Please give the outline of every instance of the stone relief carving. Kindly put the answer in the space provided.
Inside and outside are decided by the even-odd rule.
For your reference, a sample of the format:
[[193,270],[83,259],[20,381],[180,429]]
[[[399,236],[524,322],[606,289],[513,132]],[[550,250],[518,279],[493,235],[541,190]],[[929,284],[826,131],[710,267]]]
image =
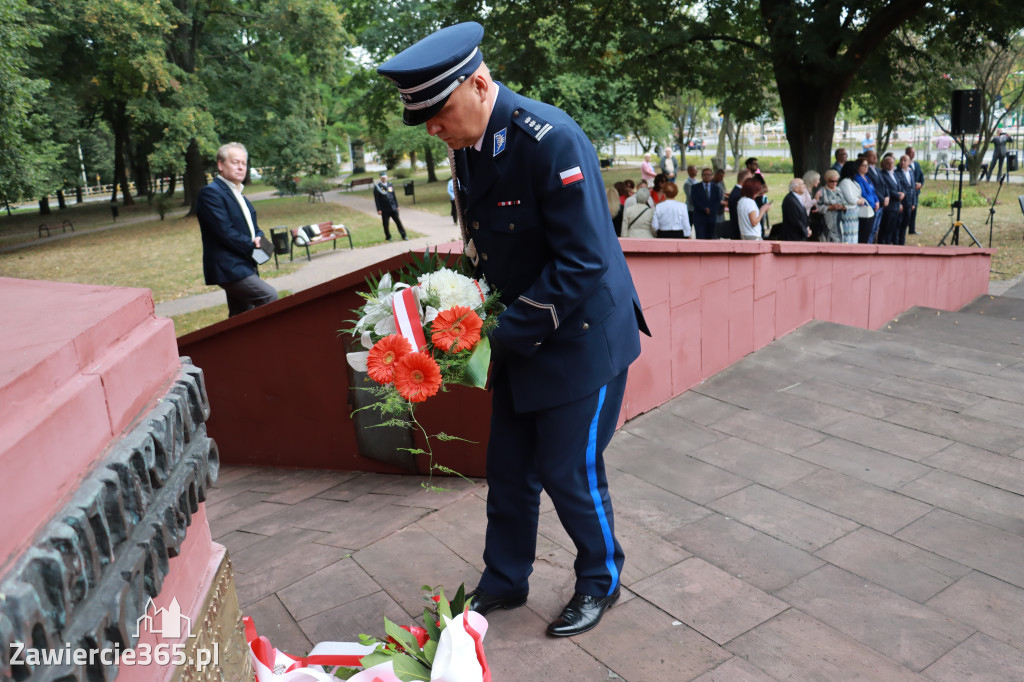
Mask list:
[[47,524],[32,544],[0,579],[0,679],[20,681],[101,682],[114,679],[117,668],[96,663],[84,666],[11,665],[12,642],[36,649],[124,649],[134,647],[136,624],[149,598],[157,596],[169,569],[169,559],[178,554],[192,517],[218,475],[219,459],[216,444],[206,433],[209,404],[202,371],[183,356],[181,370],[168,392],[131,430],[109,448],[65,506]]

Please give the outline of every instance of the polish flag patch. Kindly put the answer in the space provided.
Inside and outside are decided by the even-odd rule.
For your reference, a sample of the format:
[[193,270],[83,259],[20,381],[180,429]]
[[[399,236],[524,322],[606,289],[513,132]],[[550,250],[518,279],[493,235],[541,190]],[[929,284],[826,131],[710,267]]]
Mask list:
[[567,186],[583,180],[584,177],[580,166],[575,166],[559,173],[562,186]]

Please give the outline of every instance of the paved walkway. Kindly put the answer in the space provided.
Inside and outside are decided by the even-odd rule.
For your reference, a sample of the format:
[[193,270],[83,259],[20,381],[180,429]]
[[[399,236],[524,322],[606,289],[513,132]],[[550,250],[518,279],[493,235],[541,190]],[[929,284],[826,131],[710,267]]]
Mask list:
[[[289,274],[273,278],[273,264],[263,265],[262,274],[279,291],[288,290],[294,293],[317,285],[353,271],[359,270],[385,259],[411,250],[422,251],[426,248],[460,239],[460,232],[449,216],[440,216],[403,205],[400,210],[403,224],[409,232],[415,232],[425,236],[403,241],[397,238],[397,232],[392,225],[393,242],[351,250],[343,247],[340,240],[336,250],[314,252],[312,262]],[[156,304],[156,315],[167,317],[204,309],[225,303],[224,293],[219,289],[215,291]],[[325,199],[368,214],[379,220],[373,199],[340,190],[325,192]],[[296,249],[296,257],[306,258],[304,250]]]
[[[604,681],[911,680],[1024,680],[1024,301],[1024,283],[997,297],[983,297],[957,314],[915,307],[876,332],[815,321],[762,349],[681,396],[625,424],[606,452],[618,534],[626,552],[623,598],[595,631],[570,639],[547,638],[543,630],[571,594],[573,549],[548,501],[542,508],[537,558],[528,607],[490,614],[486,648],[496,682]],[[420,585],[475,586],[481,570],[487,485],[452,480],[448,494],[425,492],[418,477],[226,466],[207,501],[213,536],[229,548],[243,610],[276,646],[299,655],[321,640],[355,640],[359,633],[383,634],[383,617],[412,624],[422,612]]]

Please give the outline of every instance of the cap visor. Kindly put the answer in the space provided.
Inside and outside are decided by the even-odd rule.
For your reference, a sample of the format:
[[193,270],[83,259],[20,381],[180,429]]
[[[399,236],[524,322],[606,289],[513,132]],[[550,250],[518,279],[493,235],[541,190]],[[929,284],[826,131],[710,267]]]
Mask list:
[[431,118],[441,111],[448,99],[446,98],[425,109],[420,109],[416,110],[404,109],[403,116],[403,122],[409,126],[417,126],[425,123]]

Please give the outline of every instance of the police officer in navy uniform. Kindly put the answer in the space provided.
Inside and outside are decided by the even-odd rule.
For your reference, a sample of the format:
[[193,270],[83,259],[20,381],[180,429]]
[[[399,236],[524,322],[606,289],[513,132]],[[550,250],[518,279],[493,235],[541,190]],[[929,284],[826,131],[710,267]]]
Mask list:
[[491,336],[493,410],[487,456],[488,518],[484,555],[485,570],[474,593],[473,608],[482,613],[525,605],[535,556],[541,489],[549,493],[561,522],[577,547],[575,595],[547,629],[552,636],[570,636],[591,630],[619,597],[624,554],[614,534],[614,520],[602,455],[616,427],[629,365],[640,353],[639,330],[649,334],[627,265],[613,229],[597,155],[587,136],[567,114],[552,106],[522,97],[492,80],[478,48],[484,29],[474,21],[441,29],[377,68],[400,88],[406,125],[426,125],[427,132],[444,140],[452,151],[467,252],[507,306]]
[[379,180],[374,186],[374,197],[378,215],[382,216],[384,234],[387,241],[392,241],[389,229],[389,221],[393,218],[402,240],[408,240],[399,216],[398,200],[392,184],[388,179],[386,172],[381,172]]

